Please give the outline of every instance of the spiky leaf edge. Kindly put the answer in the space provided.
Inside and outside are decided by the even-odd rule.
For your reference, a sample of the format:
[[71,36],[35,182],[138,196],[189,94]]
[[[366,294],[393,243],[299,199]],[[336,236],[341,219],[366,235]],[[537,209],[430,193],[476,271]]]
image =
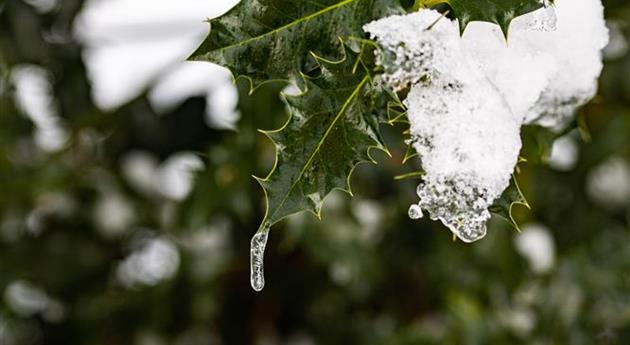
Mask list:
[[[509,29],[512,20],[513,20],[519,16],[528,13],[528,12],[524,12],[517,15],[512,14],[511,18],[506,18],[502,21],[496,18],[492,20],[488,18],[486,19],[471,19],[458,13],[455,14],[459,25],[460,35],[464,34],[465,30],[470,22],[479,21],[483,21],[495,24],[499,26],[507,42]],[[413,7],[415,11],[427,8],[433,8],[439,5],[445,4],[452,8],[452,6],[449,0],[415,0]],[[545,5],[541,2],[539,7],[532,7],[529,11],[532,12],[544,6]],[[549,4],[553,5],[555,0],[549,0]]]
[[[271,134],[282,131],[289,125],[293,115],[289,113],[286,121],[280,128],[273,130],[265,130],[259,129],[258,131],[263,134],[272,142],[276,149],[274,164],[267,176],[263,178],[253,175],[252,176],[259,184],[263,190],[265,202],[265,214],[258,231],[268,231],[270,227],[289,216],[289,214],[278,219],[273,223],[268,222],[269,211],[268,196],[264,183],[269,181],[273,174],[276,170],[279,159],[278,154],[278,145],[273,139]],[[365,69],[366,75],[358,85],[337,115],[335,119],[327,129],[326,136],[330,133],[339,120],[349,104],[356,98],[359,93],[368,83],[373,81],[370,71],[362,62],[362,49],[357,58],[357,63],[355,69],[360,67]],[[392,156],[389,150],[383,145],[374,145],[367,148],[367,154],[370,160],[362,160],[353,165],[346,179],[346,188],[335,187],[331,190],[339,190],[346,193],[351,196],[354,196],[351,184],[351,179],[355,169],[361,164],[366,163],[370,163],[377,164],[371,153],[374,148],[383,152],[391,158]],[[339,37],[341,43],[341,58],[336,61],[326,59],[317,55],[311,51],[309,53],[315,60],[320,67],[322,63],[331,64],[340,64],[346,61],[347,57],[347,48],[343,39]],[[323,204],[328,194],[320,201],[320,207],[316,207],[316,213],[307,208],[301,212],[307,211],[321,219],[321,213]],[[300,75],[304,80],[318,78],[308,76],[301,72]],[[303,95],[308,92],[308,88],[305,87],[298,96]],[[309,164],[317,152],[313,152],[307,164]],[[301,172],[302,175],[307,167],[304,167]],[[285,94],[281,92],[281,97],[285,98]],[[292,189],[297,185],[294,183],[291,188]],[[324,137],[321,141],[325,140]]]

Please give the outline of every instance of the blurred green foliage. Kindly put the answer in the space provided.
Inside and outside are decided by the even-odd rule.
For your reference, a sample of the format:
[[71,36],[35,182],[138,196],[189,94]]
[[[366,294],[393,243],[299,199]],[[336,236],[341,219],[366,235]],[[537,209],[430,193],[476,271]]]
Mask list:
[[[267,288],[256,294],[249,287],[249,241],[263,215],[262,192],[250,175],[264,176],[273,163],[273,145],[255,130],[277,128],[287,117],[278,95],[283,85],[267,85],[249,96],[246,83],[238,82],[240,97],[238,131],[214,130],[204,124],[205,99],[192,97],[167,115],[157,115],[144,94],[113,112],[105,113],[94,107],[79,45],[72,37],[72,20],[83,4],[78,0],[62,0],[54,12],[42,15],[20,0],[0,2],[0,344],[575,344],[627,344],[630,338],[630,200],[619,206],[599,202],[588,193],[588,178],[595,168],[613,156],[630,162],[630,54],[606,61],[599,96],[579,113],[581,137],[577,167],[567,172],[554,171],[535,157],[545,146],[545,139],[524,133],[526,163],[522,164],[518,178],[533,210],[517,209],[519,224],[535,222],[549,227],[555,242],[555,265],[548,273],[536,273],[514,247],[515,232],[504,220],[493,220],[487,239],[472,245],[452,241],[450,233],[439,224],[426,220],[412,221],[407,218],[407,206],[415,200],[414,180],[394,181],[407,167],[400,164],[405,152],[398,127],[386,127],[385,134],[394,158],[377,153],[378,166],[359,166],[352,182],[355,198],[337,191],[330,196],[319,221],[309,214],[299,214],[279,223],[271,234],[266,257]],[[54,97],[70,137],[64,149],[52,153],[43,151],[34,144],[35,124],[16,107],[9,75],[14,67],[24,64],[38,64],[52,75]],[[205,164],[195,177],[193,190],[183,202],[136,190],[125,174],[125,157],[140,150],[162,161],[181,151],[195,152]],[[179,257],[176,274],[167,279],[125,285],[119,274],[124,262],[152,238],[173,243]],[[113,195],[125,201],[131,220],[117,233],[105,231],[96,213],[104,199]],[[622,0],[605,2],[608,17],[618,23],[626,38],[630,37],[630,4]]]

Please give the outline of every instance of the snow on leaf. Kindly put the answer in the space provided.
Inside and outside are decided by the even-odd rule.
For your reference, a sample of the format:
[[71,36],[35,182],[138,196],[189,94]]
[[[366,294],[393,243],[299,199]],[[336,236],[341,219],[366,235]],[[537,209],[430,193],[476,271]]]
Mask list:
[[556,0],[555,5],[528,14],[515,19],[511,27],[509,44],[505,43],[496,27],[483,23],[472,23],[462,39],[463,43],[493,83],[500,89],[516,115],[522,116],[527,124],[536,124],[551,128],[560,128],[572,120],[576,109],[590,100],[597,92],[597,80],[603,67],[601,53],[609,39],[603,15],[603,7],[600,0]]
[[609,33],[604,20],[604,9],[600,0],[556,0],[555,5],[557,16],[557,29],[551,32],[537,31],[520,31],[518,40],[538,50],[544,51],[551,55],[556,62],[556,71],[549,77],[549,82],[537,101],[530,109],[525,116],[525,122],[551,128],[560,128],[572,120],[576,110],[594,97],[597,92],[597,82],[603,68],[602,57],[602,50],[607,45],[609,38]]
[[439,220],[464,242],[471,242],[484,237],[491,209],[512,221],[511,210],[514,204],[527,204],[511,176],[521,148],[520,130],[523,125],[534,124],[556,130],[572,118],[576,108],[588,101],[595,93],[601,68],[601,51],[607,40],[601,0],[557,0],[554,16],[547,7],[517,18],[510,33],[510,42],[507,46],[499,28],[488,23],[478,22],[471,23],[462,38],[458,33],[457,23],[444,18],[437,11],[425,10],[403,16],[392,16],[367,24],[364,28],[380,45],[377,61],[383,71],[381,77],[395,90],[410,89],[405,103],[410,124],[411,144],[418,154],[424,174],[418,188],[419,204],[435,220]]
[[520,122],[515,119],[496,89],[477,70],[461,66],[454,66],[450,74],[434,80],[428,85],[413,85],[407,99],[408,115],[410,120],[413,146],[419,154],[425,174],[418,188],[420,206],[428,211],[432,219],[439,220],[464,242],[471,242],[482,238],[486,232],[486,221],[491,217],[488,209],[508,185],[521,147],[519,135]]
[[[383,78],[396,89],[412,85],[406,100],[407,114],[410,124],[411,144],[418,153],[425,173],[418,188],[420,207],[428,211],[431,219],[439,220],[464,242],[472,242],[486,235],[486,221],[491,217],[488,209],[508,185],[521,147],[519,132],[521,122],[512,113],[507,103],[496,88],[468,57],[455,26],[448,20],[434,22],[441,15],[434,11],[422,11],[405,16],[393,16],[367,25],[366,30],[376,37],[385,52],[391,52],[390,60],[381,59],[385,72]],[[426,30],[433,23],[432,29]]]

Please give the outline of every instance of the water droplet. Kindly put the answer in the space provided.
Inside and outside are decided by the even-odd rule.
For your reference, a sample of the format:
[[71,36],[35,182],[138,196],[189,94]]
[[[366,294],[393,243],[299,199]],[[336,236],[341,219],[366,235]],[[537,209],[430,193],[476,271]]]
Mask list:
[[256,291],[261,291],[264,287],[265,283],[264,276],[264,253],[267,242],[269,230],[268,228],[264,228],[260,230],[252,237],[250,251],[250,281],[252,288]]
[[412,204],[409,208],[408,213],[409,217],[414,220],[415,220],[419,219],[423,217],[423,213],[419,205],[416,204]]
[[450,227],[454,234],[461,240],[466,243],[472,243],[484,238],[487,232],[487,228],[485,223],[479,223],[477,224],[469,224],[465,227],[455,228]]

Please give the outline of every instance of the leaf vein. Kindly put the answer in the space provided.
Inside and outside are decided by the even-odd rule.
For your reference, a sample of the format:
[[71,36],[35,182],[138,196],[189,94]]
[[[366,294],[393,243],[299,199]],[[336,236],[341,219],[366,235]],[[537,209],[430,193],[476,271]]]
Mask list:
[[217,49],[222,52],[222,51],[247,44],[254,41],[276,34],[282,31],[322,15],[334,10],[352,3],[359,0],[345,0],[333,5],[325,8],[321,10],[294,21],[274,30],[265,33],[245,40],[228,46]]
[[279,206],[275,209],[271,215],[272,219],[282,207],[310,166],[313,162],[320,150],[323,144],[333,130],[336,124],[345,112],[352,102],[359,94],[364,85],[368,82],[370,76],[365,76],[352,93],[344,103],[339,111],[336,115],[324,134],[297,177],[279,204]]

